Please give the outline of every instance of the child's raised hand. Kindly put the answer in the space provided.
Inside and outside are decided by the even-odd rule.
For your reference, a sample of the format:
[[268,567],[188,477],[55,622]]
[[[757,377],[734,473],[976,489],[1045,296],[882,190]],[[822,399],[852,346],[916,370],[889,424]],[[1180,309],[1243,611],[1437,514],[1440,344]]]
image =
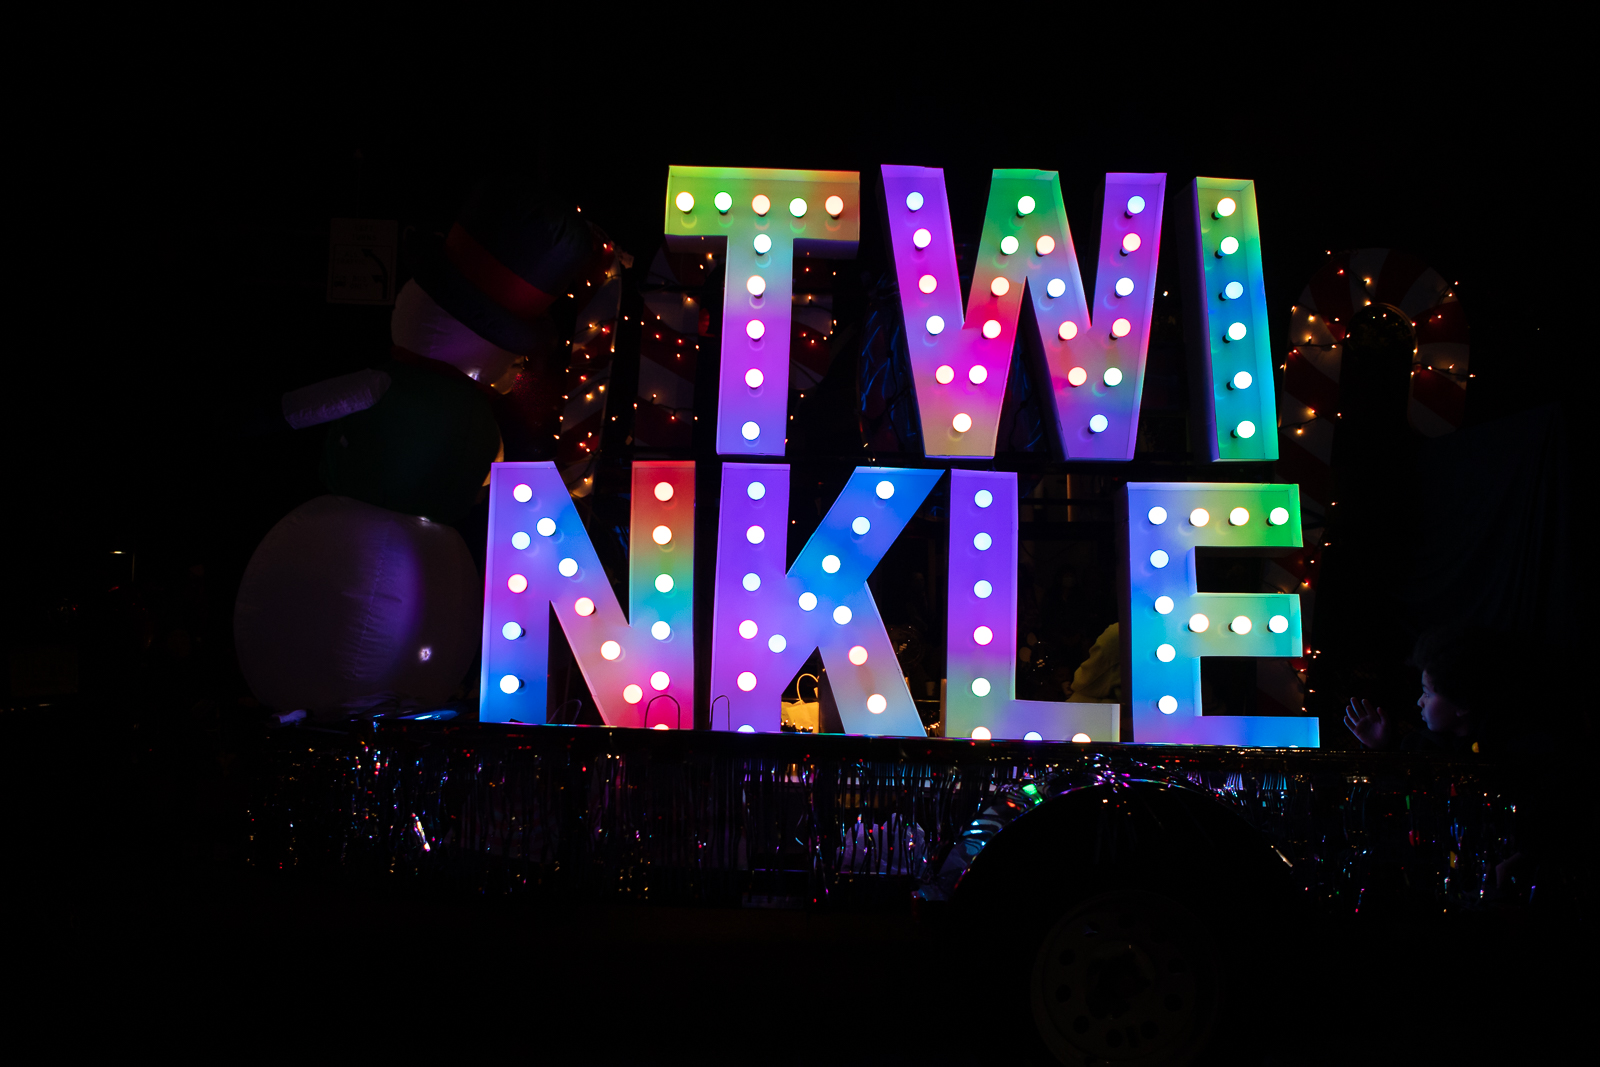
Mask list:
[[1344,717],[1345,726],[1368,748],[1378,749],[1387,748],[1393,739],[1393,727],[1386,713],[1367,699],[1352,697]]

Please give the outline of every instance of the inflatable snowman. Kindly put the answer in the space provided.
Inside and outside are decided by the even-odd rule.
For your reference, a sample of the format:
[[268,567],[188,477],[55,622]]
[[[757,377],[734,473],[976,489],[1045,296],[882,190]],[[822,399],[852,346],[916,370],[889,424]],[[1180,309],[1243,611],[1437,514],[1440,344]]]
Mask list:
[[235,609],[236,646],[242,673],[259,701],[281,712],[303,710],[318,716],[344,716],[444,702],[459,688],[477,653],[483,589],[474,557],[453,524],[473,507],[506,445],[490,397],[516,390],[529,365],[558,357],[560,341],[547,312],[556,300],[615,269],[612,243],[575,210],[504,174],[481,183],[438,250],[398,294],[391,320],[393,349],[382,364],[284,394],[284,419],[295,429],[327,425],[321,472],[330,494],[311,500],[284,517],[257,547],[241,583]]

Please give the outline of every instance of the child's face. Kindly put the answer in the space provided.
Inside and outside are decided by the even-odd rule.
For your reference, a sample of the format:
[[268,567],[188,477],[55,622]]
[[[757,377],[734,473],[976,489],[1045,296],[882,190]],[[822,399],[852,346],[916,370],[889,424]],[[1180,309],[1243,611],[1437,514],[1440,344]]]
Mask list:
[[1434,690],[1432,679],[1425,670],[1422,675],[1422,693],[1417,702],[1422,712],[1422,716],[1429,730],[1439,732],[1456,732],[1465,728],[1467,720],[1465,711],[1445,697]]

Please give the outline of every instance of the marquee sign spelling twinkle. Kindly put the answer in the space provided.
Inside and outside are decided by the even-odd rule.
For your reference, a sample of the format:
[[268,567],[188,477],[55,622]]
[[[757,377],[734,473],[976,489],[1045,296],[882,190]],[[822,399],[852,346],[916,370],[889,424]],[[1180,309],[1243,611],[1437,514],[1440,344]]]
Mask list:
[[[973,460],[992,458],[1011,357],[1018,336],[1043,351],[1061,446],[1069,459],[1124,461],[1133,458],[1155,287],[1165,175],[1108,174],[1093,303],[1087,301],[1055,171],[995,170],[969,299],[964,310],[942,170],[884,166],[885,209],[928,455]],[[636,462],[633,471],[629,614],[625,619],[560,477],[551,464],[497,463],[491,483],[481,714],[483,722],[545,722],[548,610],[552,606],[607,724],[689,729],[696,717],[692,621],[693,464]],[[776,464],[728,463],[722,468],[709,704],[713,729],[777,731],[783,691],[814,649],[821,651],[845,732],[920,736],[924,732],[866,579],[944,472],[859,467],[795,561],[785,567],[790,469]],[[1124,495],[1129,581],[1122,611],[1123,671],[1136,742],[1316,746],[1316,719],[1201,715],[1201,656],[1297,656],[1302,648],[1299,603],[1294,595],[1199,593],[1195,549],[1300,546],[1299,490],[1293,485],[1133,483]],[[722,455],[757,458],[784,454],[794,256],[853,256],[861,226],[857,173],[672,167],[665,221],[669,245],[727,253],[716,449]],[[1015,474],[956,470],[951,472],[946,723],[950,737],[1121,741],[1119,706],[1016,699],[1018,502]],[[1250,181],[1199,178],[1189,193],[1193,216],[1186,267],[1208,458],[1231,461],[1276,459],[1273,390],[1254,188]]]

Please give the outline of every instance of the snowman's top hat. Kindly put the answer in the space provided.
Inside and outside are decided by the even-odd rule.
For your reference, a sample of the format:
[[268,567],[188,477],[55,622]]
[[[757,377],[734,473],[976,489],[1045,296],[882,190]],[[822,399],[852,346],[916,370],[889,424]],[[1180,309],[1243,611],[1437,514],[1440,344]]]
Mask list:
[[475,188],[439,250],[421,264],[415,280],[441,308],[488,341],[512,353],[529,354],[536,350],[538,333],[532,324],[586,275],[603,271],[613,252],[610,240],[571,206],[528,181],[503,171],[492,174]]

